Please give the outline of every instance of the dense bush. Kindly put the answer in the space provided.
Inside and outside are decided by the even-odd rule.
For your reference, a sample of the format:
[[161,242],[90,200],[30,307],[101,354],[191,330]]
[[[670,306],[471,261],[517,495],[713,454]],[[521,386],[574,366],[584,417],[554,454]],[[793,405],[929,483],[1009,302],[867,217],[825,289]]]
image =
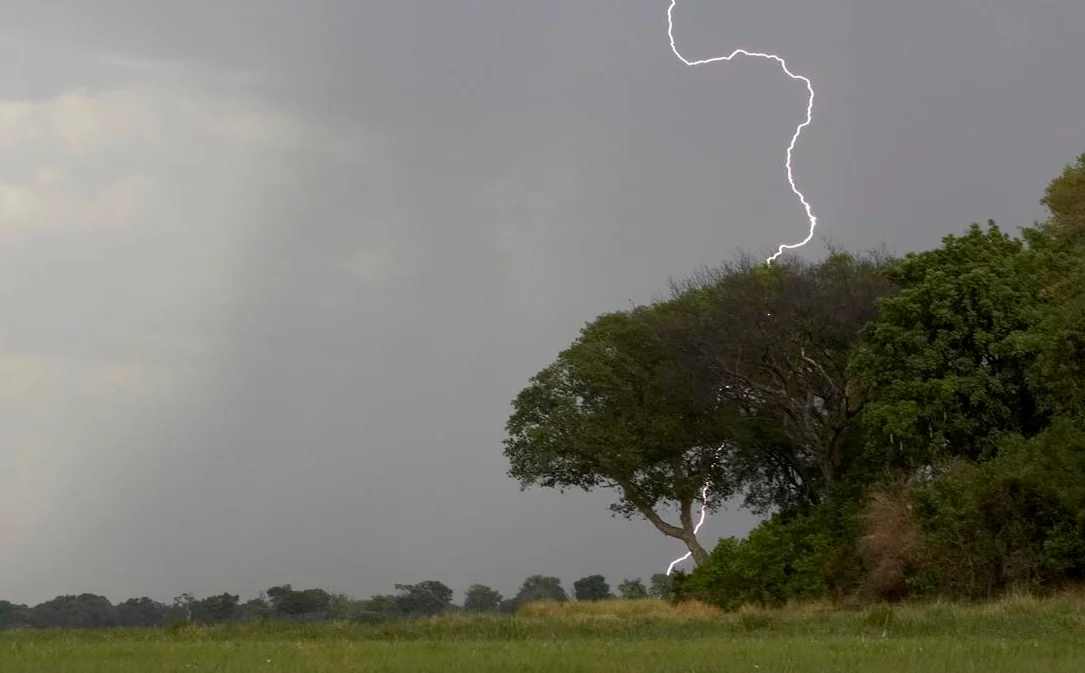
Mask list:
[[914,495],[916,521],[920,530],[915,549],[915,574],[909,581],[912,593],[941,595],[959,598],[985,598],[1009,588],[1045,590],[1085,576],[1085,466],[1085,431],[1066,420],[1059,420],[1042,434],[1028,441],[1017,439],[1005,442],[999,458],[984,464],[961,463]]
[[695,599],[726,609],[734,609],[745,604],[778,605],[791,601],[848,593],[862,578],[862,568],[855,552],[855,509],[845,503],[833,501],[799,514],[775,515],[754,529],[745,539],[727,538],[720,540],[707,562],[687,576],[680,576],[675,583],[676,599],[681,600]]
[[675,584],[677,600],[695,599],[729,610],[745,604],[777,605],[793,600],[854,595],[883,601],[907,597],[988,598],[1010,589],[1046,592],[1085,578],[1085,426],[1068,419],[1057,419],[1046,431],[1031,439],[1015,438],[1003,441],[998,458],[981,464],[961,459],[923,480],[909,478],[880,483],[863,501],[862,508],[842,498],[802,514],[774,515],[742,539],[722,538],[707,562],[688,575],[678,575]]

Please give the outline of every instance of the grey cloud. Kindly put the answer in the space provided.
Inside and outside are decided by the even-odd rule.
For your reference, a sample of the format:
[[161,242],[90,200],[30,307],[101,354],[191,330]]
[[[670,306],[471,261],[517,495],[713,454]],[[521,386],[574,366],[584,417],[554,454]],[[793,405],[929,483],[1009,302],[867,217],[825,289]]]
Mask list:
[[[526,574],[647,576],[682,551],[642,523],[610,520],[604,495],[521,493],[504,475],[500,433],[511,396],[595,315],[666,291],[666,281],[745,249],[767,252],[806,233],[804,218],[783,177],[783,151],[803,108],[804,90],[770,63],[748,60],[687,70],[669,54],[662,2],[253,2],[137,3],[131,0],[72,1],[5,6],[4,49],[23,49],[18,67],[4,60],[12,100],[44,101],[71,91],[135,90],[143,122],[159,124],[144,145],[124,143],[83,163],[58,155],[78,188],[96,195],[105,176],[138,173],[153,184],[140,220],[110,233],[70,223],[0,243],[7,293],[0,296],[13,357],[79,358],[94,365],[157,366],[144,388],[54,403],[39,421],[3,424],[28,477],[17,502],[29,512],[0,562],[4,576],[26,578],[10,597],[35,601],[66,590],[169,597],[183,591],[252,593],[275,582],[331,586],[360,595],[431,577],[463,589],[470,582],[491,583],[510,593]],[[827,235],[856,248],[885,243],[899,251],[935,244],[940,236],[991,216],[1010,226],[1032,222],[1043,185],[1085,145],[1080,87],[1070,86],[1085,49],[1070,31],[1085,15],[1076,0],[883,4],[855,0],[712,3],[689,1],[678,5],[676,32],[684,53],[697,58],[725,54],[735,47],[777,50],[818,89],[815,119],[795,150],[795,172]],[[709,521],[708,535],[742,534],[753,519],[733,510]],[[27,181],[19,166],[46,153],[0,158],[3,181]],[[247,141],[215,135],[214,128],[250,133]]]

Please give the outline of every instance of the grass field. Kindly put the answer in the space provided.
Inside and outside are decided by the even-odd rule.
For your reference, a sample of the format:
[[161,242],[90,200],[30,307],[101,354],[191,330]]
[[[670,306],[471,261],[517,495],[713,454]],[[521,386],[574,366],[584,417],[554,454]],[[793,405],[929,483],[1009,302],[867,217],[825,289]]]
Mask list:
[[133,631],[0,631],[0,670],[4,673],[137,673],[214,671],[224,673],[293,671],[310,672],[411,672],[538,671],[609,672],[822,671],[934,672],[1085,671],[1085,598],[1077,594],[1044,600],[1020,597],[974,606],[936,604],[842,610],[823,605],[807,605],[775,610],[746,610],[724,615],[703,607],[674,608],[657,601],[528,606],[516,617],[459,616],[379,626],[349,624],[230,626]]

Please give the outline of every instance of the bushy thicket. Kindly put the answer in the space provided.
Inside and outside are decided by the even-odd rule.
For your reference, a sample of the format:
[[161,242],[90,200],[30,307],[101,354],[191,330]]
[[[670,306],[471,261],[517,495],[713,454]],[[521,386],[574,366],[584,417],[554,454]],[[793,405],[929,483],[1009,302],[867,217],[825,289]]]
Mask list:
[[1040,435],[1028,441],[1017,439],[1004,443],[999,457],[983,464],[959,463],[948,473],[913,494],[914,514],[919,534],[913,557],[914,571],[908,581],[912,592],[959,598],[986,598],[1007,589],[1043,590],[1085,577],[1085,432],[1069,419],[1061,419]]
[[983,463],[959,460],[945,466],[930,480],[898,479],[884,481],[858,501],[833,501],[803,513],[775,514],[741,539],[731,537],[720,540],[707,562],[689,575],[678,574],[675,584],[677,599],[695,599],[730,610],[745,604],[780,605],[789,601],[827,597],[893,601],[906,597],[938,597],[954,599],[986,599],[1009,590],[1046,591],[1085,579],[1085,430],[1079,422],[1061,417],[1042,433],[1031,439],[1012,438],[1003,442],[998,457]]
[[862,447],[850,463],[853,472],[841,476],[854,487],[809,507],[780,509],[743,539],[721,539],[706,563],[676,581],[676,595],[731,609],[747,603],[770,604],[820,597],[894,600],[911,597],[986,599],[1013,589],[1044,593],[1085,579],[1085,402],[1081,345],[1085,340],[1085,154],[1052,183],[1045,201],[1052,218],[1013,240],[991,223],[986,232],[974,225],[965,237],[947,237],[942,248],[897,259],[886,270],[901,291],[879,301],[880,314],[863,328],[848,367],[864,399]]
[[842,552],[854,545],[858,531],[853,504],[834,501],[801,513],[775,514],[742,539],[731,537],[720,539],[707,562],[688,575],[676,574],[675,595],[677,600],[698,600],[727,609],[734,609],[746,604],[780,605],[792,600],[844,594],[861,578],[862,568],[856,555]]

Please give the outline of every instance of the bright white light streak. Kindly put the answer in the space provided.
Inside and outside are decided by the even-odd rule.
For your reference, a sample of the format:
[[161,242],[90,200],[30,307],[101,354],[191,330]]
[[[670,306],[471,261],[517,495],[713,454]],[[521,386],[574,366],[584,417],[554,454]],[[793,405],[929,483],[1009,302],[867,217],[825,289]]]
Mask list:
[[678,0],[671,0],[666,13],[670,46],[673,53],[685,66],[696,66],[719,62],[728,62],[740,55],[755,58],[759,58],[777,62],[785,74],[792,79],[800,81],[804,84],[809,94],[807,103],[805,120],[798,125],[787,148],[785,164],[788,182],[793,192],[798,198],[805,210],[809,225],[807,235],[801,242],[793,244],[781,244],[776,253],[767,259],[765,263],[770,264],[783,254],[785,250],[799,248],[807,244],[813,237],[817,222],[811,206],[801,191],[797,188],[792,169],[792,158],[794,149],[803,129],[810,125],[812,121],[814,98],[814,91],[811,81],[805,77],[792,72],[783,58],[775,54],[769,53],[753,52],[743,49],[735,49],[730,55],[697,60],[690,60],[681,54],[676,45],[674,33],[673,13]]
[[[706,519],[707,509],[707,501],[708,487],[706,486],[701,490],[702,502],[699,521],[694,528],[694,535],[696,535]],[[691,550],[683,556],[672,561],[667,570],[666,574],[669,575],[673,572],[675,566],[687,560],[692,554]]]
[[[787,148],[785,165],[788,183],[804,208],[808,221],[808,233],[801,242],[793,244],[780,244],[776,253],[766,259],[766,264],[771,264],[787,250],[800,248],[808,243],[814,236],[817,220],[807,199],[796,185],[792,166],[793,152],[803,129],[812,123],[814,98],[815,94],[811,81],[805,77],[792,72],[783,58],[775,54],[736,49],[728,55],[696,60],[687,59],[677,48],[674,33],[673,13],[678,0],[671,0],[666,12],[668,35],[671,51],[686,66],[695,66],[721,62],[729,62],[739,55],[775,61],[789,78],[803,82],[808,92],[808,96],[805,119],[797,126]],[[699,531],[706,518],[708,485],[701,490],[702,500],[700,518],[694,529],[694,535]],[[675,566],[691,558],[692,552],[687,552],[685,555],[672,561],[667,570],[667,575],[671,574]]]

